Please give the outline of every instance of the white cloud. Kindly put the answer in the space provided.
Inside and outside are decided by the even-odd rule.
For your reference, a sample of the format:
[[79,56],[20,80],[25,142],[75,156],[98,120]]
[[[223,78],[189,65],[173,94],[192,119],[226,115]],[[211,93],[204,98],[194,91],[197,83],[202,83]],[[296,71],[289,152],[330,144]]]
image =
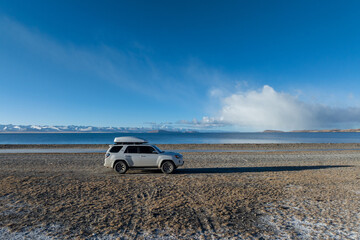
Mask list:
[[260,91],[238,92],[221,100],[223,105],[220,111],[220,117],[223,121],[232,125],[244,128],[256,130],[274,129],[283,130],[326,128],[350,128],[357,124],[360,125],[360,108],[339,108],[323,105],[303,102],[296,97],[289,94],[275,91],[272,87],[265,85]]
[[[291,130],[316,129],[337,128],[356,128],[360,127],[360,108],[356,107],[341,108],[313,103],[309,103],[299,100],[298,96],[294,96],[290,94],[276,91],[266,84],[263,88],[257,91],[241,91],[224,97],[218,94],[210,94],[220,100],[221,104],[217,117],[205,117],[201,120],[186,121],[182,121],[183,124],[187,124],[199,128],[208,128],[215,127],[232,126],[245,131],[262,131],[267,129],[288,131]],[[215,89],[211,91],[217,93]]]
[[182,120],[176,123],[179,125],[190,125],[191,127],[200,128],[205,128],[222,127],[227,125],[220,117],[220,119],[213,117],[209,117],[206,116],[201,119],[202,120],[197,120],[195,117],[192,121]]
[[291,95],[283,93],[279,93],[269,86],[265,85],[261,91],[239,92],[241,93],[234,94],[223,99],[223,107],[220,113],[221,116],[224,121],[236,126],[244,127],[257,130],[264,129],[282,129],[286,130],[306,128],[312,116],[311,110],[304,104]]

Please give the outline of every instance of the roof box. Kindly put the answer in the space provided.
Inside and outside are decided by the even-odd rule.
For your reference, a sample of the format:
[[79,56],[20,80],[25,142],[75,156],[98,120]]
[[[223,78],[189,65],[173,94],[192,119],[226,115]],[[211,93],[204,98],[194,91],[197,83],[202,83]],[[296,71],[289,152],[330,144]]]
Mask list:
[[136,144],[142,144],[147,143],[147,141],[143,139],[135,137],[128,136],[126,137],[116,137],[114,140],[115,144],[129,144],[127,145]]

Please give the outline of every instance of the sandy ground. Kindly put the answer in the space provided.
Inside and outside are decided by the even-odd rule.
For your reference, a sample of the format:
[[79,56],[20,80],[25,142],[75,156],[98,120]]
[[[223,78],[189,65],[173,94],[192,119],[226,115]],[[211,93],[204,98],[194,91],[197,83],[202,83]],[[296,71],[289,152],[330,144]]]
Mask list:
[[[360,150],[334,151],[330,149],[357,149],[357,145],[345,144],[341,146],[315,145],[245,145],[222,145],[184,145],[163,145],[162,148],[177,149],[257,149],[276,149],[281,151],[268,153],[184,153],[185,165],[172,175],[165,175],[157,170],[130,170],[124,175],[120,175],[109,169],[103,167],[103,154],[0,154],[0,239],[118,239],[150,239],[154,238],[171,239],[354,239],[360,239]],[[297,149],[325,149],[320,152],[301,151],[289,152],[284,150]]]

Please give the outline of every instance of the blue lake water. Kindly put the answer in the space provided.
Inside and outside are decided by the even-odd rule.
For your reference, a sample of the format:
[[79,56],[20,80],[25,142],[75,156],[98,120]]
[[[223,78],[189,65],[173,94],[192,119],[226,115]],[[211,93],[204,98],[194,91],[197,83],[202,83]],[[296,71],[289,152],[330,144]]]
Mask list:
[[154,144],[160,144],[199,143],[208,143],[212,144],[221,143],[360,143],[360,133],[181,133],[161,132],[159,133],[133,133],[129,134],[121,133],[12,133],[0,134],[0,144],[112,144],[115,137],[124,136],[134,136],[143,138]]

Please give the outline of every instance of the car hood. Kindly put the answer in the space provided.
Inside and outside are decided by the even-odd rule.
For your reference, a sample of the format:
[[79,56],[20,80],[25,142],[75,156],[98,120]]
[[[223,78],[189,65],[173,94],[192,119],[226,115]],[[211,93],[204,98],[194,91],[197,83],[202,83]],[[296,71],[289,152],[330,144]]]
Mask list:
[[171,155],[172,156],[178,154],[176,155],[181,155],[181,154],[174,152],[163,152],[160,154],[167,155]]

